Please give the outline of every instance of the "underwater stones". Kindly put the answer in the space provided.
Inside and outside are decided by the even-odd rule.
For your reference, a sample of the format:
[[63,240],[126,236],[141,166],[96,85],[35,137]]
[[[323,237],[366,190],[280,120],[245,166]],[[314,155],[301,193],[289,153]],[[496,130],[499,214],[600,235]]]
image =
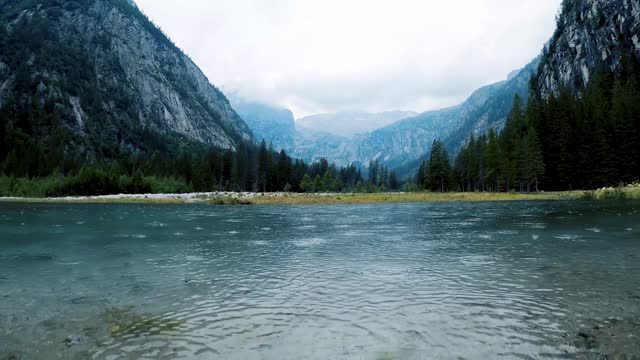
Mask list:
[[574,341],[574,345],[579,348],[588,349],[590,350],[598,347],[598,342],[595,333],[589,330],[585,330],[578,332],[577,337]]
[[168,332],[173,332],[177,330],[181,324],[179,321],[146,314],[138,314],[134,312],[132,307],[124,308],[113,308],[106,311],[104,317],[107,323],[107,329],[112,338],[120,338],[129,336],[156,335]]
[[16,352],[11,352],[5,356],[1,357],[0,360],[20,360],[24,358],[20,353]]
[[68,336],[63,342],[67,347],[71,347],[73,346],[80,345],[86,342],[87,338],[85,336],[73,335],[72,336]]
[[619,359],[640,360],[640,320],[629,320],[609,319],[590,328],[580,330],[570,344],[581,350],[589,353],[604,359]]
[[48,254],[21,254],[17,256],[18,260],[22,262],[50,262],[55,260],[55,256]]
[[95,304],[99,302],[95,297],[87,296],[79,296],[81,297],[76,297],[70,300],[70,303],[74,305],[78,305]]

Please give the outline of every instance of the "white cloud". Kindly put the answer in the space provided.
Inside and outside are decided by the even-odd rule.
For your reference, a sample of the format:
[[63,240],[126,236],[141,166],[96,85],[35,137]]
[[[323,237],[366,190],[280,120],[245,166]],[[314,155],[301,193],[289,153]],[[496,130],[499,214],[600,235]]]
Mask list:
[[290,108],[299,116],[317,112],[354,109],[375,111],[396,109],[422,111],[454,104],[465,98],[471,91],[483,85],[503,79],[510,71],[523,66],[537,55],[554,30],[556,14],[562,0],[394,0],[181,0],[137,0],[138,6],[157,24],[199,65],[212,82],[223,89],[237,91],[243,96]]

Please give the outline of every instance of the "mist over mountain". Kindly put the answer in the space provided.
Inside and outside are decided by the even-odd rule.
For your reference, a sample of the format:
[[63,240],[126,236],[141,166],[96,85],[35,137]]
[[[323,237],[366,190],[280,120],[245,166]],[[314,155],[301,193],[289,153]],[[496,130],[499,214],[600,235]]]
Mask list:
[[373,113],[361,111],[344,111],[342,112],[320,114],[304,117],[296,120],[296,126],[300,129],[305,129],[327,133],[342,137],[350,137],[354,135],[366,133],[389,125],[399,120],[417,115],[417,113],[410,111],[390,111],[378,113]]
[[[291,122],[285,110],[272,108],[265,105],[253,107],[252,110],[259,112],[243,118],[250,124],[254,123],[254,119],[260,119],[259,123],[252,126],[253,130],[260,134],[260,129],[268,129],[266,139],[277,144],[295,156],[310,161],[326,158],[340,165],[347,165],[352,163],[367,164],[374,159],[392,168],[400,168],[402,174],[408,174],[415,170],[428,152],[434,139],[438,138],[443,139],[448,149],[454,153],[461,147],[470,134],[484,134],[491,128],[500,128],[504,125],[515,95],[527,98],[530,77],[535,73],[540,59],[536,59],[528,65],[509,74],[507,80],[480,88],[461,104],[453,107],[421,113],[395,111],[378,114],[372,114],[364,112],[349,112],[317,115],[300,119],[295,123],[295,132],[292,133]],[[282,136],[289,138],[294,137],[294,146],[289,142],[285,144],[280,141]],[[238,104],[239,113],[246,113],[246,105]],[[279,120],[274,120],[277,114],[285,115]],[[358,132],[365,128],[372,129],[367,132]],[[403,115],[410,115],[404,118],[396,119]],[[386,126],[375,126],[388,122]]]
[[241,118],[246,122],[253,132],[257,141],[265,140],[278,150],[285,149],[288,153],[292,153],[295,146],[295,135],[296,129],[293,114],[290,110],[278,108],[264,103],[248,101],[231,94],[230,99],[233,107]]

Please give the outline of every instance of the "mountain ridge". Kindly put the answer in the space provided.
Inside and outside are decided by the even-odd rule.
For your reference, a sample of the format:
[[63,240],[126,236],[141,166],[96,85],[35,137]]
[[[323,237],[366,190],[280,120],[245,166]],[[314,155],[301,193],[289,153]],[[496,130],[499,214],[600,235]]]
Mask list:
[[[270,123],[270,135],[266,137],[268,141],[275,138],[274,132],[283,131],[290,137],[294,137],[294,144],[288,143],[288,147],[283,147],[288,153],[309,161],[313,161],[326,158],[342,166],[353,164],[367,164],[374,159],[390,167],[399,169],[400,175],[406,176],[415,170],[430,150],[433,140],[437,138],[443,139],[448,150],[454,153],[463,145],[469,135],[485,133],[491,128],[500,128],[505,122],[515,95],[526,98],[529,88],[529,81],[541,59],[537,58],[524,67],[511,72],[505,80],[484,86],[476,90],[463,102],[457,105],[441,109],[428,111],[395,121],[388,125],[366,133],[340,135],[326,129],[311,129],[300,127],[298,120],[295,125],[295,130],[292,134],[290,128],[278,128],[277,123]],[[281,144],[276,140],[274,144]]]
[[[5,1],[0,2],[3,28],[6,33],[4,50],[0,56],[5,69],[0,80],[0,98],[4,99],[3,104],[12,99],[12,107],[24,108],[29,103],[49,104],[57,109],[63,130],[68,134],[66,142],[83,154],[102,153],[105,146],[137,151],[141,150],[136,132],[151,131],[161,136],[176,136],[192,141],[226,149],[235,149],[240,142],[253,140],[252,131],[235,112],[227,99],[208,79],[200,69],[129,0],[87,0],[68,2],[58,0],[42,1]],[[37,136],[47,137],[47,132],[36,126]],[[19,82],[15,80],[16,76],[23,76]]]

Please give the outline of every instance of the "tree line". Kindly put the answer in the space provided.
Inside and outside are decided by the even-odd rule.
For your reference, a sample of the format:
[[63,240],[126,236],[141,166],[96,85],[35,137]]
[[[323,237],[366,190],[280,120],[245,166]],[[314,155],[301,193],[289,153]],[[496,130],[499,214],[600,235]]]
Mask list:
[[602,66],[596,68],[589,82],[579,94],[572,94],[566,89],[560,89],[558,93],[547,98],[541,97],[534,77],[531,84],[531,93],[526,104],[517,95],[514,99],[513,106],[503,129],[498,133],[492,128],[487,135],[471,136],[452,162],[441,141],[434,141],[429,158],[421,164],[416,176],[416,182],[419,188],[434,191],[523,191],[592,189],[640,180],[640,69],[637,59],[624,59],[622,69],[615,73],[608,71]]
[[[22,137],[27,138],[35,147],[4,149],[0,156],[0,195],[43,196],[88,195],[102,195],[118,193],[173,193],[218,191],[257,192],[373,192],[397,190],[401,185],[395,174],[375,161],[366,179],[358,166],[339,167],[323,159],[309,164],[302,160],[290,157],[284,150],[277,152],[263,140],[260,145],[247,142],[241,143],[235,151],[209,148],[202,144],[193,144],[187,149],[175,154],[157,147],[154,151],[143,151],[137,152],[121,151],[117,159],[103,158],[84,162],[81,156],[68,154],[61,148],[52,148],[50,144],[41,145],[35,140],[13,130],[3,136],[4,142],[11,142]],[[12,121],[7,122],[7,117],[0,117],[4,128],[11,127]],[[156,141],[161,142],[167,138],[155,135]],[[150,133],[146,139],[155,138]]]

